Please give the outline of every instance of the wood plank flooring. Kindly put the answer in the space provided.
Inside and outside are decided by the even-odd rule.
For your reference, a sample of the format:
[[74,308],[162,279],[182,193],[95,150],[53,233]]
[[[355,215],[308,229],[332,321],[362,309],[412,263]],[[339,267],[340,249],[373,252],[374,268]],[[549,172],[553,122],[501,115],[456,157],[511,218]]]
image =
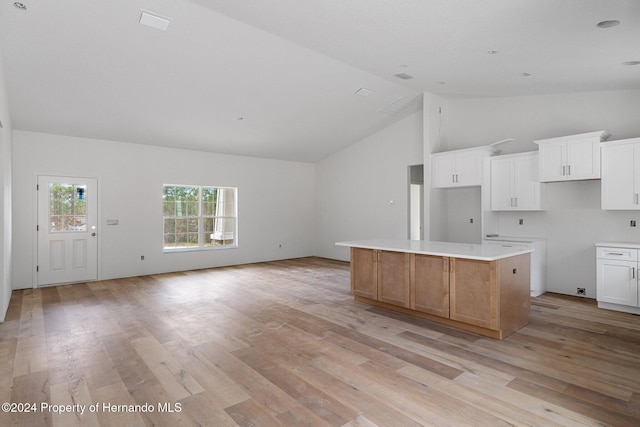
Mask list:
[[551,294],[532,299],[530,324],[502,342],[355,302],[349,292],[349,264],[314,257],[292,260],[96,282],[13,292],[6,323],[0,324],[0,401],[33,405],[30,412],[0,412],[0,426],[304,426],[603,426],[640,426],[640,316],[597,309],[594,301]]

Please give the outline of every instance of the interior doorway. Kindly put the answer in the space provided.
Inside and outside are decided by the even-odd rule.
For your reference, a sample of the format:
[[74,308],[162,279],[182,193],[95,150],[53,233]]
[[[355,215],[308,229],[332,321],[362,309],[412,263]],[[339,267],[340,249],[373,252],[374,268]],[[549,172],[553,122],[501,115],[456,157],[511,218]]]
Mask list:
[[409,168],[409,198],[408,196],[409,204],[408,208],[409,216],[409,225],[408,236],[410,240],[424,240],[424,182],[424,165],[420,164],[421,165],[410,165]]

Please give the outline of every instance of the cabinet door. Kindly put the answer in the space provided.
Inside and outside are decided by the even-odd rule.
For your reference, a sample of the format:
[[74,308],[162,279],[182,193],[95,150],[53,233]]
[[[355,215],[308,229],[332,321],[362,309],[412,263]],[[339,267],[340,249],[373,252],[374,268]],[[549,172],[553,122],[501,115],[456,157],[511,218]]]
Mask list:
[[414,255],[412,269],[413,272],[411,288],[413,292],[412,303],[411,308],[415,310],[446,318],[449,318],[449,257],[444,257],[421,255]]
[[445,154],[432,155],[432,188],[447,188],[456,186],[455,179],[455,154]]
[[408,308],[410,307],[410,254],[408,253],[385,251],[378,251],[378,276],[377,280],[378,286],[378,300],[384,302],[395,305]]
[[602,146],[602,153],[601,208],[607,210],[636,210],[640,209],[640,204],[638,204],[638,194],[640,187],[636,182],[640,176],[636,169],[640,169],[640,145],[636,144],[627,144],[629,145]]
[[537,153],[513,157],[491,159],[491,209],[495,211],[508,210],[542,210],[542,184],[538,180],[539,169]]
[[351,266],[350,264],[351,290],[354,295],[376,300],[378,296],[377,288],[377,251],[371,249],[351,248]]
[[566,145],[566,153],[567,155],[565,172],[568,180],[597,179],[601,177],[600,168],[600,155],[599,138],[589,137],[590,138],[572,139],[567,140]]
[[565,172],[566,143],[562,141],[558,141],[556,142],[550,142],[539,145],[539,176],[541,182],[559,181],[563,181],[567,179]]
[[538,179],[538,155],[522,157],[514,158],[514,166],[513,170],[514,180],[515,210],[539,210],[542,208],[541,203],[541,185]]
[[638,290],[637,267],[636,262],[597,259],[597,300],[601,302],[605,302],[630,306],[638,307]]
[[457,186],[473,186],[482,185],[482,160],[481,153],[477,151],[471,151],[469,152],[463,152],[457,153],[455,163],[455,180]]
[[450,265],[451,270],[450,277],[450,318],[456,320],[490,329],[497,330],[499,325],[497,285],[496,276],[496,261],[481,261],[455,258],[451,258]]
[[513,163],[512,159],[491,159],[491,208],[493,211],[508,210],[512,210],[514,206],[514,197],[513,186],[514,182],[513,177]]

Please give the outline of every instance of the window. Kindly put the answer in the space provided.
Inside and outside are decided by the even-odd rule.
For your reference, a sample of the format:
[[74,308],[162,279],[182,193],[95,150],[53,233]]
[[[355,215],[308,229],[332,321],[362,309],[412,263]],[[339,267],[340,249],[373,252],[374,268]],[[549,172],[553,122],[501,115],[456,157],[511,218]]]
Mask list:
[[86,208],[87,186],[83,185],[56,183],[49,183],[49,214],[50,222],[49,232],[53,233],[62,232],[86,232]]
[[164,251],[180,250],[187,249],[192,250],[221,247],[237,247],[237,217],[236,206],[237,188],[164,185],[163,192],[164,242]]

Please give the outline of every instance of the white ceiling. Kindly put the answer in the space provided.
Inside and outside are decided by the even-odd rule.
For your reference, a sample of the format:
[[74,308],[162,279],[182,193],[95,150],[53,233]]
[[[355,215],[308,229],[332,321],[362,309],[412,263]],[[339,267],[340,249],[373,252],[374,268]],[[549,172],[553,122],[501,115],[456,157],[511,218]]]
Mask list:
[[[23,0],[27,10],[15,8],[12,0],[2,0],[0,7],[0,35],[13,127],[18,129],[244,155],[313,162],[323,158],[419,109],[422,91],[449,96],[506,96],[584,91],[640,89],[640,66],[622,66],[622,62],[640,60],[640,0],[119,0]],[[138,24],[142,9],[172,19],[166,33]],[[413,102],[398,114],[388,114],[377,111],[400,98]],[[599,21],[617,19],[622,24],[606,29],[595,27]],[[368,98],[354,94],[361,86],[374,91]],[[392,75],[401,72],[416,77],[404,81]]]

